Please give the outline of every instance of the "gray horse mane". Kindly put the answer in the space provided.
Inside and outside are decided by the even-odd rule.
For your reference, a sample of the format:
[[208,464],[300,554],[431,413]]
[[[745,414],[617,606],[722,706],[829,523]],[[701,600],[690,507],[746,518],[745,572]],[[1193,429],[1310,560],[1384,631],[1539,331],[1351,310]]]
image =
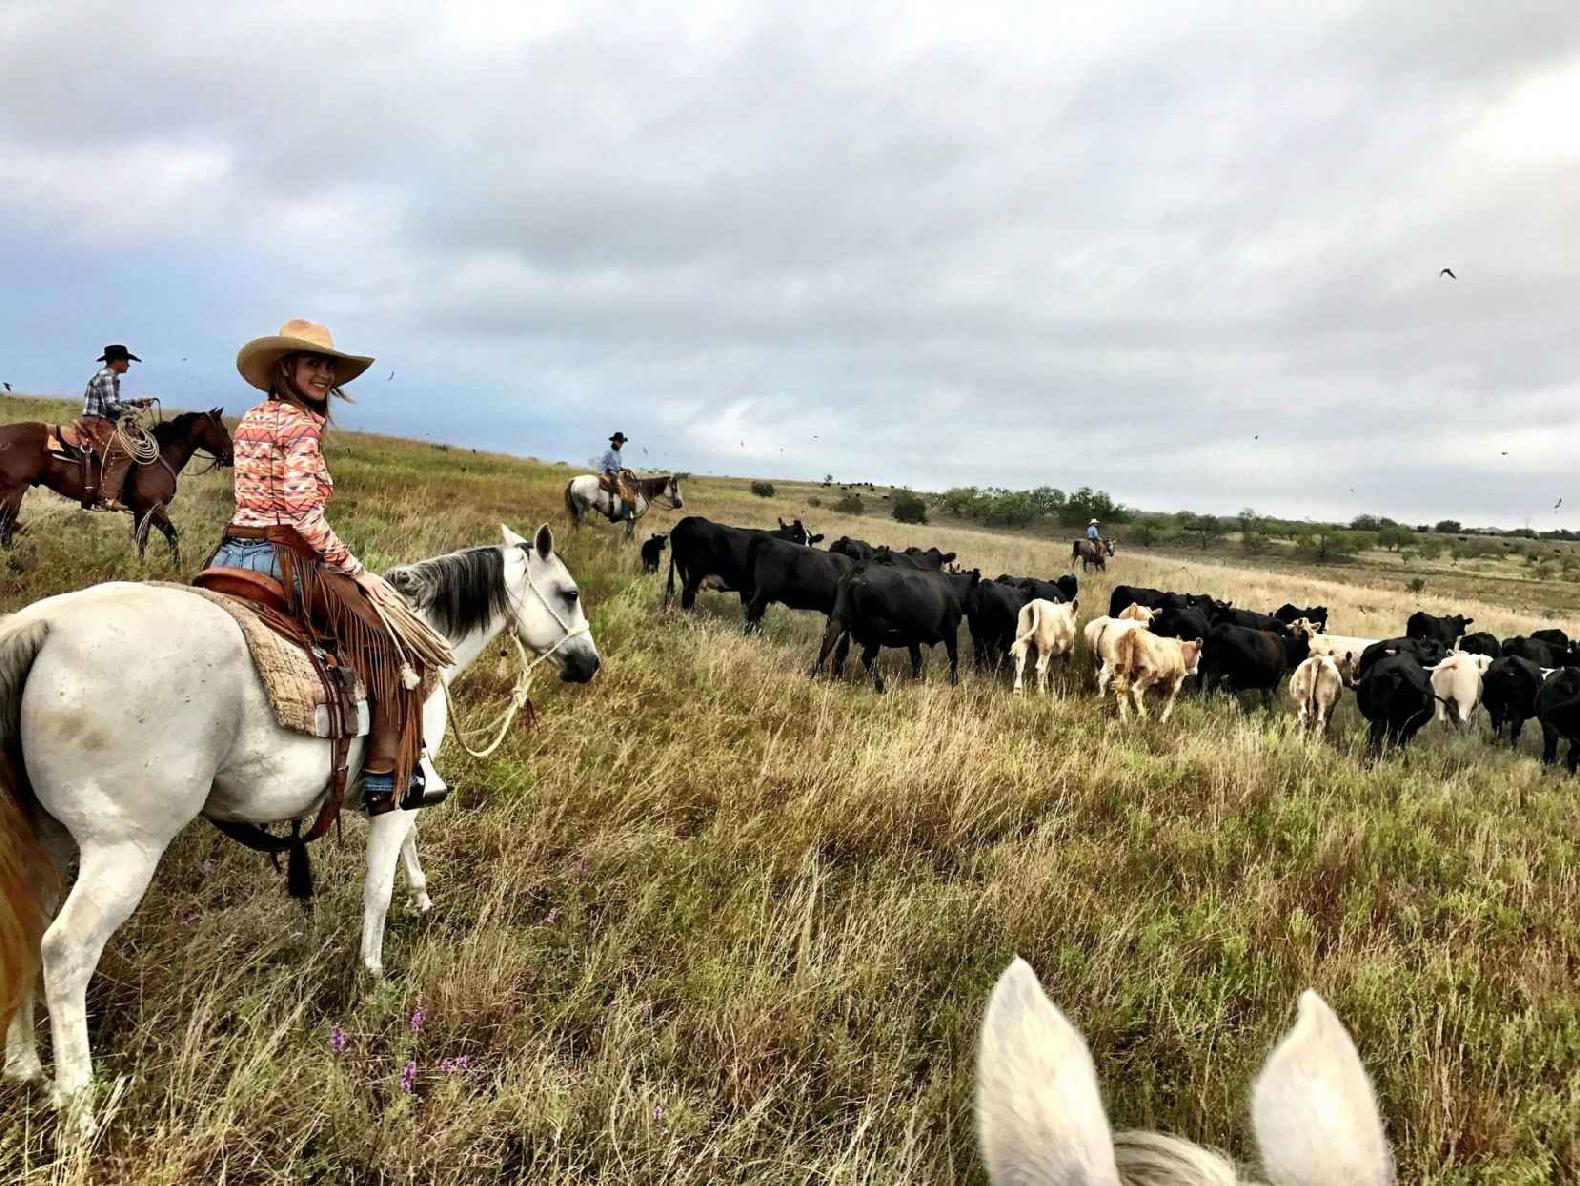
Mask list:
[[419,609],[430,612],[439,628],[452,639],[460,638],[487,625],[495,616],[505,612],[509,603],[509,593],[505,582],[503,549],[497,546],[485,546],[447,554],[393,569],[386,574],[386,579]]

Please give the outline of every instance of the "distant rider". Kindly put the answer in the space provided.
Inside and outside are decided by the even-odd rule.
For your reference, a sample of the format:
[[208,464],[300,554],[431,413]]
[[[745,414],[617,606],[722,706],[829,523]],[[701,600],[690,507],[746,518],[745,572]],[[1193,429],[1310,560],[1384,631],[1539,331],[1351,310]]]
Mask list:
[[133,460],[126,450],[115,445],[114,430],[121,417],[132,408],[150,405],[151,399],[122,401],[120,397],[120,376],[128,371],[131,361],[143,361],[119,343],[105,347],[98,361],[105,364],[90,380],[87,386],[79,428],[91,450],[99,456],[101,464],[99,503],[104,509],[115,511],[124,509],[119,497],[125,476]]
[[1086,530],[1086,538],[1094,544],[1099,543],[1101,539],[1098,521],[1094,518],[1090,522]]
[[[609,438],[611,447],[605,453],[599,463],[603,483],[609,494],[610,504],[608,515],[611,523],[634,517],[636,495],[629,471],[624,466],[621,450],[627,439],[622,432],[618,431]],[[617,514],[617,498],[619,503]]]

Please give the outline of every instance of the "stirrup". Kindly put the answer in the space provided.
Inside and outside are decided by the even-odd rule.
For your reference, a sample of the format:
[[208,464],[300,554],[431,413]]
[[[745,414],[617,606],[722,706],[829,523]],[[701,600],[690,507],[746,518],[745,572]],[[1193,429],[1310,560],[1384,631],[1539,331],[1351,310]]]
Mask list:
[[[439,805],[448,798],[451,789],[432,765],[425,749],[417,764],[413,769],[410,783],[401,803],[402,810],[415,810]],[[432,778],[428,778],[431,770]]]

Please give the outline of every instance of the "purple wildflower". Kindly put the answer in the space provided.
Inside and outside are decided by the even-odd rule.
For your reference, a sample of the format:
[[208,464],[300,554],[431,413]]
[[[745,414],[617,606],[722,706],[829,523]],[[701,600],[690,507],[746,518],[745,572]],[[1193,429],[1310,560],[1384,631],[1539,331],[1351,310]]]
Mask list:
[[560,910],[556,907],[550,910],[545,918],[545,924],[551,926],[555,925],[560,917]]
[[338,1055],[344,1052],[348,1044],[348,1039],[346,1033],[341,1025],[337,1023],[332,1026],[329,1043],[333,1054]]
[[654,1122],[662,1124],[664,1119],[665,1112],[662,1104],[655,1104],[653,1110],[653,1118]]
[[454,1061],[454,1065],[457,1070],[466,1070],[469,1064],[469,1055],[463,1055],[458,1057]]
[[414,1091],[417,1069],[416,1060],[409,1060],[404,1066],[401,1078],[401,1088],[404,1093],[410,1094]]
[[425,1022],[426,1018],[426,1014],[424,1008],[419,1005],[410,1016],[410,1028],[412,1032],[416,1032],[420,1030]]
[[454,1058],[448,1057],[441,1060],[440,1068],[446,1075],[465,1071],[469,1063],[469,1056],[463,1055]]

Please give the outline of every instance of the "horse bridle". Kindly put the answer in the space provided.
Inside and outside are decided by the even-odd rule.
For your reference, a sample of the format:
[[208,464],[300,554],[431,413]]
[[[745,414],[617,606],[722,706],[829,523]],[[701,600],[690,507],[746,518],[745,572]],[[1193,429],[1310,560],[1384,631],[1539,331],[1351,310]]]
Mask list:
[[590,633],[590,625],[585,623],[573,629],[533,580],[528,556],[525,578],[529,591],[535,595],[562,629],[562,637],[551,647],[534,658],[530,656],[519,632],[524,606],[513,590],[506,593],[510,609],[509,636],[516,649],[520,666],[509,704],[497,720],[497,730],[491,742],[481,750],[473,750],[462,735],[447,682],[440,681],[445,693],[451,732],[462,749],[472,757],[480,760],[489,757],[502,743],[513,721],[523,707],[529,710],[529,719],[536,718],[530,700],[530,688],[535,669],[574,638]]

